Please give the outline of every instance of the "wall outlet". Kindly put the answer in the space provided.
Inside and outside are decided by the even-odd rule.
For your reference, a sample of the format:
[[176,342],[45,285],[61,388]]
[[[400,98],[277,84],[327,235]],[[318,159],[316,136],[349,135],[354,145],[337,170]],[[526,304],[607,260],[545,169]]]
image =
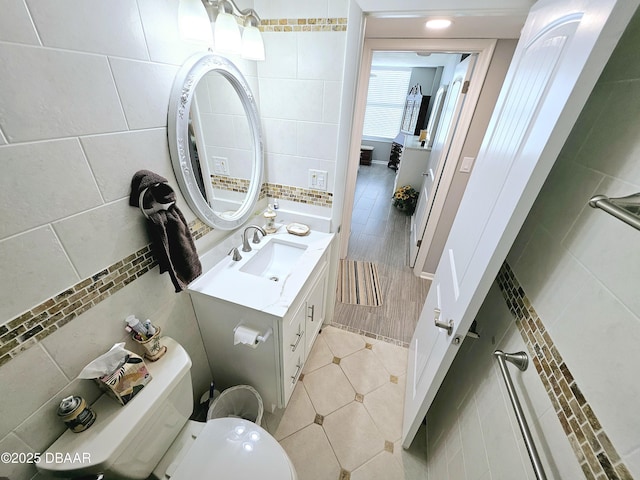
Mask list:
[[228,164],[228,159],[225,157],[212,156],[211,158],[213,165],[213,173],[219,175],[230,176]]
[[319,170],[309,169],[309,188],[317,190],[327,191],[327,184],[328,172]]

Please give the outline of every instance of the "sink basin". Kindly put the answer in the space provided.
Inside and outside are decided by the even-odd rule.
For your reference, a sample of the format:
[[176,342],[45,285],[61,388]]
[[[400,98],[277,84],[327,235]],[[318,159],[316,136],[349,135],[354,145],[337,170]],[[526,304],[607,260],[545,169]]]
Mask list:
[[240,269],[241,272],[263,277],[276,282],[284,279],[289,274],[299,258],[308,246],[300,244],[287,242],[279,239],[273,239],[265,245],[250,259]]

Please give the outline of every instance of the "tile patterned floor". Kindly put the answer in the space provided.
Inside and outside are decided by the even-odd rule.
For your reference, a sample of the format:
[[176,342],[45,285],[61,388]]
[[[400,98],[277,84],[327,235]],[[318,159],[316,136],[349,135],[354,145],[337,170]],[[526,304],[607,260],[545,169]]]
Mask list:
[[274,414],[265,413],[263,425],[282,445],[290,457],[297,471],[299,480],[426,480],[426,434],[422,428],[408,451],[401,447],[401,430],[407,359],[407,349],[327,325],[322,331],[312,349],[300,379],[285,410]]

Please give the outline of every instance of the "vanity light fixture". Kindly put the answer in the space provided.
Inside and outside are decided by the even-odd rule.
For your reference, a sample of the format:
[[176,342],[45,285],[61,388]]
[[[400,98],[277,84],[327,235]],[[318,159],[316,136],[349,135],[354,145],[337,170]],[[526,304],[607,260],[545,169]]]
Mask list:
[[439,18],[441,19],[432,19],[427,21],[425,25],[427,29],[439,30],[448,28],[453,23],[451,20],[447,19]]
[[[258,27],[260,23],[260,19],[257,13],[252,9],[241,10],[233,0],[202,0],[214,25],[214,32],[215,50],[221,53],[240,54],[244,58],[254,60],[265,60],[265,53],[263,39]],[[239,22],[244,28],[242,35],[240,33]]]

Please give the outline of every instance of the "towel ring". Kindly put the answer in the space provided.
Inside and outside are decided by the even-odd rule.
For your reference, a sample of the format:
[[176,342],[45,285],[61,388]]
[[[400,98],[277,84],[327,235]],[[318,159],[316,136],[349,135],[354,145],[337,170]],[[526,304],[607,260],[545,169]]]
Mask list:
[[[171,206],[175,205],[175,201],[163,204],[159,203],[155,203],[153,208],[145,209],[143,201],[145,195],[150,187],[148,187],[143,189],[140,193],[139,198],[139,206],[145,218],[150,219],[149,215],[156,213],[161,210],[168,210]],[[160,183],[155,183],[157,184],[151,185],[154,187],[160,185]]]

